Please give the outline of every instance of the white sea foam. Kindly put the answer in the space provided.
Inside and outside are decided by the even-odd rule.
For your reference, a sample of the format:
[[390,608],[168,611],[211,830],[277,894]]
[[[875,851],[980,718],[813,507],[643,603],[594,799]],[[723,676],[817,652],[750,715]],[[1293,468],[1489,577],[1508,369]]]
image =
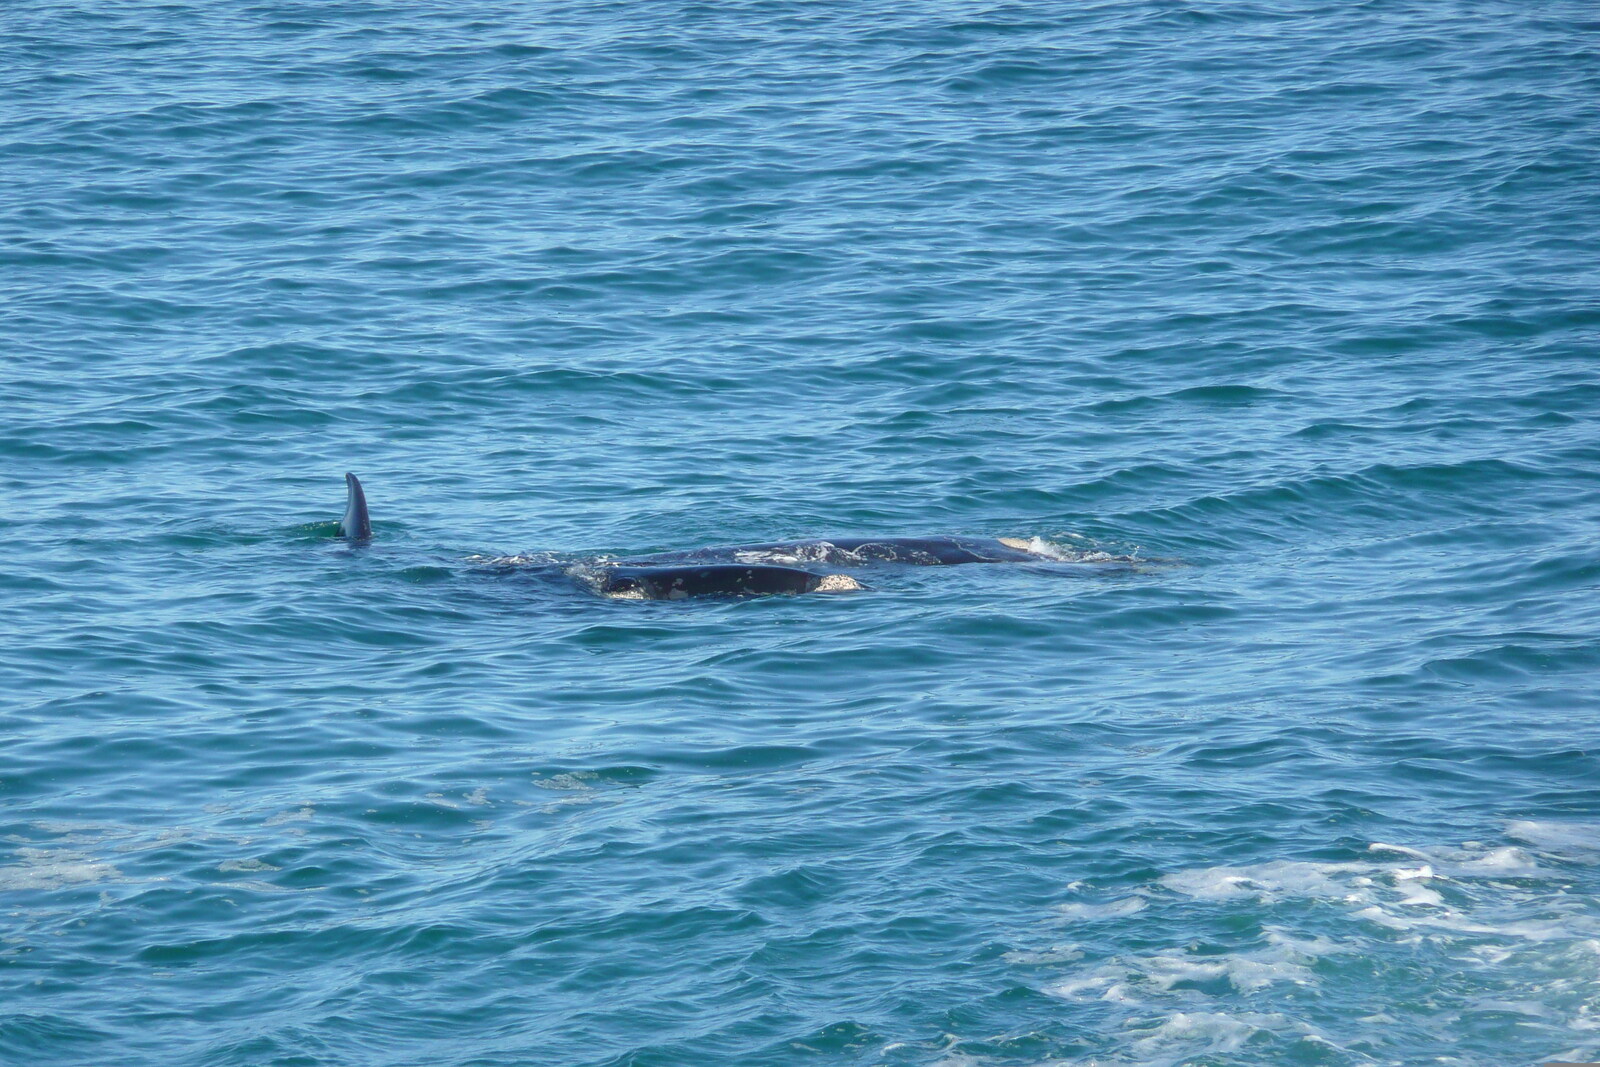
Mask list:
[[1589,864],[1600,862],[1600,824],[1590,823],[1521,820],[1509,822],[1506,829],[1507,836],[1531,846],[1543,853],[1565,859]]
[[1026,538],[1006,537],[999,538],[1000,542],[1008,547],[1027,552],[1048,559],[1063,561],[1078,561],[1084,559],[1085,553],[1078,552],[1040,537],[1035,536]]
[[1189,953],[1157,953],[1148,956],[1110,959],[1081,975],[1050,984],[1044,991],[1061,999],[1096,999],[1144,1005],[1169,993],[1222,986],[1241,993],[1250,993],[1276,983],[1310,984],[1313,979],[1300,945],[1281,943],[1244,954],[1200,955]]
[[1219,900],[1253,897],[1265,903],[1288,897],[1324,897],[1338,895],[1347,889],[1349,876],[1364,874],[1371,865],[1346,863],[1324,864],[1301,861],[1276,861],[1247,867],[1219,867],[1188,870],[1163,876],[1159,883],[1167,888],[1198,899]]
[[1536,861],[1522,849],[1510,846],[1492,850],[1480,856],[1462,858],[1454,865],[1457,871],[1517,878],[1535,878],[1545,873]]
[[1083,950],[1075,945],[1053,945],[1041,950],[1012,950],[1005,953],[1003,958],[1010,963],[1026,965],[1043,965],[1070,962],[1080,959],[1084,956]]
[[1105,902],[1072,902],[1060,905],[1056,909],[1063,920],[1089,920],[1130,916],[1146,908],[1146,901],[1140,896],[1129,896]]
[[101,882],[121,877],[121,872],[113,865],[70,849],[23,847],[15,851],[20,863],[0,868],[0,890],[15,890],[58,889],[66,886]]
[[548,777],[533,776],[532,784],[539,788],[553,790],[570,790],[585,791],[595,788],[587,783],[599,776],[593,771],[562,772]]
[[1133,1042],[1135,1047],[1156,1054],[1174,1044],[1199,1046],[1187,1054],[1236,1052],[1259,1027],[1240,1017],[1218,1012],[1179,1012],[1165,1018]]
[[1151,982],[1165,990],[1170,990],[1182,983],[1204,983],[1222,979],[1239,991],[1248,993],[1277,982],[1308,984],[1311,976],[1307,968],[1288,959],[1288,953],[1277,948],[1264,953],[1205,958],[1166,956],[1156,956],[1141,961],[1140,966]]
[[465,557],[465,562],[487,566],[528,566],[549,565],[559,562],[554,554],[546,552],[538,552],[496,556],[488,556],[476,554]]
[[265,827],[272,827],[297,822],[309,822],[315,817],[315,809],[308,805],[293,811],[281,812],[264,820],[261,825]]
[[[1248,1041],[1258,1059],[1276,1041],[1342,1048],[1340,1062],[1388,1062],[1385,1033],[1412,1025],[1454,1025],[1477,1015],[1514,1016],[1521,1031],[1544,1038],[1552,1050],[1569,1035],[1600,1035],[1600,906],[1591,894],[1573,892],[1571,869],[1551,865],[1554,859],[1588,862],[1591,827],[1578,824],[1510,823],[1506,834],[1518,843],[1469,842],[1457,847],[1372,843],[1362,858],[1331,861],[1288,859],[1177,870],[1121,898],[1064,905],[1058,913],[1069,918],[1123,917],[1130,926],[1160,931],[1169,908],[1182,908],[1191,928],[1193,908],[1211,909],[1219,928],[1244,930],[1230,949],[1228,938],[1096,959],[1091,954],[1062,961],[1060,975],[1042,989],[1084,1013],[1125,1012],[1123,1033],[1087,1064],[1177,1064],[1198,1057],[1229,1057]],[[1396,990],[1395,1003],[1364,1019],[1352,1019],[1344,1006],[1350,979],[1348,964],[1324,962],[1336,956],[1363,958],[1361,981]],[[1577,1060],[1594,1059],[1600,1044],[1568,1049]],[[1463,971],[1477,977],[1463,986]]]

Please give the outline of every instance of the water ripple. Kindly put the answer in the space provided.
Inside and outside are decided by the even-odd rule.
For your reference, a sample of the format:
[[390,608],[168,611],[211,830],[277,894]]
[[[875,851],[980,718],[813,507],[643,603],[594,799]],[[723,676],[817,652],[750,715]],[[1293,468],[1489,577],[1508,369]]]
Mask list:
[[[0,1062],[104,1064],[442,1063],[1276,1064],[1594,1060],[1597,1027],[1596,674],[1595,288],[1598,24],[1584,5],[1017,0],[881,7],[784,1],[413,5],[383,2],[67,5],[21,0],[0,27],[7,169],[0,210],[7,357],[0,360],[0,598],[0,915]],[[881,569],[858,596],[622,605],[517,561],[557,562],[786,538],[927,533],[1041,538],[1067,559],[1042,566]],[[333,540],[345,469],[364,475],[379,537],[363,549]]]

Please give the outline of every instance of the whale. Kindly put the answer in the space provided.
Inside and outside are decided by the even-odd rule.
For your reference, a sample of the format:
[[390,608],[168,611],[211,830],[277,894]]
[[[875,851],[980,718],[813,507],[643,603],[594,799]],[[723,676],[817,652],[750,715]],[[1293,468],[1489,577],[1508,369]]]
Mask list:
[[[694,597],[738,597],[857,591],[866,587],[852,575],[817,568],[891,563],[921,566],[1039,562],[1060,559],[1031,538],[929,537],[846,537],[714,546],[591,563],[566,569],[603,596],[614,599],[673,600]],[[355,544],[372,540],[372,527],[364,489],[355,474],[346,472],[347,508],[338,525],[338,535]]]

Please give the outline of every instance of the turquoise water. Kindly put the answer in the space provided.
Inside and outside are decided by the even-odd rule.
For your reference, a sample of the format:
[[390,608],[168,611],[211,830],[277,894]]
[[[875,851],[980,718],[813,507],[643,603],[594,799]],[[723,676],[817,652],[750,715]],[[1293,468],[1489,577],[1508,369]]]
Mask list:
[[[1590,3],[1125,0],[1121,2],[170,3],[15,0],[0,15],[0,505],[0,1063],[36,1065],[562,1065],[1511,1064],[1600,1057],[1600,551],[1600,309],[1600,24]],[[607,602],[576,583],[476,562],[513,553],[561,560],[803,536],[931,533],[1045,538],[1076,559],[1133,554],[1139,564],[881,569],[861,594],[666,603]],[[349,469],[366,481],[378,540],[354,551],[331,536]]]

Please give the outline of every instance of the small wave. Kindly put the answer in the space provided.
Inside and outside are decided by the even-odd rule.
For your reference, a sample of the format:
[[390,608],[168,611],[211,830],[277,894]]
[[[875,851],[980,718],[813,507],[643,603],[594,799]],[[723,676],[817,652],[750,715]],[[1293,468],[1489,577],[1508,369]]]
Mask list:
[[535,552],[496,556],[476,554],[465,557],[465,562],[486,567],[520,567],[547,566],[559,563],[560,560],[556,554],[547,552]]

